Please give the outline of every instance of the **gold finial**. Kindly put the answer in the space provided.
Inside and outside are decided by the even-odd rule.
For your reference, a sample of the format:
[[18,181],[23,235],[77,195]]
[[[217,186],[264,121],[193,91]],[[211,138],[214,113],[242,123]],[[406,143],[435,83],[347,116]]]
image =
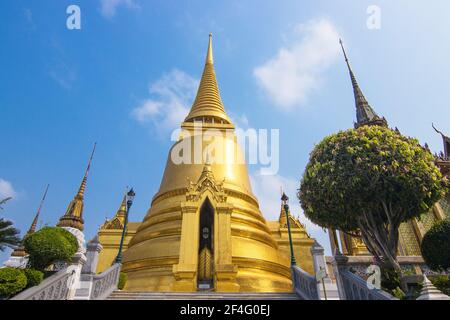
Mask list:
[[37,227],[37,225],[41,210],[43,206],[49,188],[49,184],[48,184],[45,191],[40,203],[38,210],[32,223],[27,233],[27,234],[31,234],[35,232]]
[[77,195],[79,197],[84,197],[84,193],[86,186],[87,180],[89,173],[90,168],[92,161],[96,148],[97,143],[95,141],[94,145],[85,173]]
[[344,56],[345,60],[347,63],[348,64],[349,64],[345,49],[343,45],[343,42],[341,38],[339,38],[339,42],[341,46]]
[[212,33],[210,33],[209,36],[209,42],[208,47],[206,60],[206,64],[213,64],[213,58],[212,41]]
[[118,210],[116,214],[116,216],[126,215],[125,214],[127,209],[126,206],[126,192],[123,197],[122,201]]

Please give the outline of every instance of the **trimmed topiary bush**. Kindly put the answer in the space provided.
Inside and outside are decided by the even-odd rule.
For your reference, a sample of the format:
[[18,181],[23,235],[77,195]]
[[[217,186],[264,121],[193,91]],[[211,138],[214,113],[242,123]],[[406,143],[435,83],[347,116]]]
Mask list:
[[298,195],[307,218],[324,228],[336,229],[355,236],[361,236],[367,248],[383,266],[401,272],[397,257],[400,224],[429,211],[433,204],[441,199],[447,191],[447,182],[434,162],[434,156],[415,139],[406,137],[395,131],[379,126],[363,126],[357,129],[352,129],[328,136],[314,148],[302,179]]
[[0,298],[8,298],[12,296],[26,288],[27,284],[27,279],[25,275],[22,270],[8,267],[0,269]]
[[27,284],[26,288],[28,288],[39,285],[42,281],[44,277],[44,275],[41,271],[33,269],[24,269],[23,271],[27,279]]
[[421,252],[426,264],[432,269],[437,271],[446,270],[450,267],[450,218],[445,219],[435,224],[424,236],[421,245]]
[[75,236],[65,229],[58,227],[45,227],[40,230],[26,237],[24,241],[24,246],[26,251],[29,255],[29,263],[30,267],[43,271],[52,264],[57,261],[69,261],[78,250],[78,242]]
[[123,290],[124,286],[125,287],[127,280],[127,274],[122,272],[121,272],[119,277],[118,288],[119,290]]

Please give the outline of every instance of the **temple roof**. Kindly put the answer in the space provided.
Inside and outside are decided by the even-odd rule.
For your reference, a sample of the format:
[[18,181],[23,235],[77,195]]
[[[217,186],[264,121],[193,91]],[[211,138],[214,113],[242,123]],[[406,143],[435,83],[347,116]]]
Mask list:
[[126,196],[125,194],[120,205],[114,217],[110,221],[106,221],[102,227],[100,228],[103,229],[122,229],[124,225],[125,221],[126,209]]
[[354,94],[356,111],[356,115],[357,121],[355,125],[355,128],[365,125],[376,125],[387,126],[387,123],[385,119],[378,116],[374,109],[370,105],[364,95],[358,83],[351,67],[348,59],[341,39],[339,39],[345,59],[349,72],[353,88]]
[[208,121],[214,121],[214,123],[218,123],[231,124],[231,120],[226,113],[221,99],[217,81],[214,68],[213,60],[212,37],[212,33],[209,36],[209,41],[204,69],[195,100],[188,115],[185,120],[185,122],[202,121],[203,117],[208,118]]
[[443,151],[436,155],[436,163],[444,175],[449,175],[450,173],[450,137],[446,135],[440,131],[432,124],[432,126],[435,131],[440,134],[443,140]]

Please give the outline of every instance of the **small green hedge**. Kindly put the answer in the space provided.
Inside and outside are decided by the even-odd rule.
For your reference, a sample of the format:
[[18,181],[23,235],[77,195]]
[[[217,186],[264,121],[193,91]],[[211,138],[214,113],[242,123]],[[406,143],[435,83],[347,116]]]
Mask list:
[[127,274],[122,272],[121,272],[119,277],[118,288],[119,290],[123,290],[126,284],[127,280]]
[[0,271],[0,297],[4,298],[8,298],[12,296],[26,288],[27,284],[27,278],[22,270],[14,268],[2,268]]
[[26,288],[28,288],[39,285],[43,280],[44,277],[44,273],[38,270],[32,269],[24,269],[23,271],[27,279],[27,284]]
[[431,269],[439,271],[444,270],[450,268],[450,217],[435,224],[424,236],[421,245],[421,252],[425,262]]
[[40,230],[26,237],[24,241],[24,246],[26,251],[29,255],[29,267],[42,271],[52,264],[57,261],[69,261],[78,250],[78,242],[75,236],[65,229],[58,227],[45,227]]

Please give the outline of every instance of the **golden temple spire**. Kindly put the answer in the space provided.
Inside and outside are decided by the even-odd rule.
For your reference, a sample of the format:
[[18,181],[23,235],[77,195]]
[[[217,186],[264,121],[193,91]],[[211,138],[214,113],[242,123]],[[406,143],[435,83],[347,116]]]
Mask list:
[[96,148],[96,143],[95,143],[81,184],[77,193],[73,200],[70,202],[65,214],[61,217],[57,225],[60,227],[70,227],[78,229],[83,231],[84,227],[83,213],[84,201],[84,194],[91,164]]
[[[29,235],[33,234],[36,231],[37,225],[41,210],[45,201],[46,196],[49,188],[49,184],[48,184],[45,191],[40,203],[39,207],[31,225],[24,238]],[[22,257],[27,255],[24,248],[23,244],[18,247],[12,252],[11,256]]]
[[95,152],[96,146],[97,143],[94,143],[94,146],[89,160],[88,165],[86,169],[84,177],[78,191],[77,196],[83,198],[86,186],[87,180],[89,173],[90,168],[93,157]]
[[30,227],[27,233],[27,235],[34,233],[36,231],[37,225],[41,210],[45,201],[47,193],[49,188],[49,184],[48,184],[45,191],[40,203],[38,210]]
[[126,193],[123,197],[122,201],[118,210],[115,216],[117,217],[121,217],[125,216],[127,210],[126,205]]
[[213,57],[212,40],[212,33],[209,34],[209,39],[207,55],[205,64],[213,64]]
[[351,67],[345,50],[341,39],[339,39],[339,43],[340,43],[349,72],[353,88],[355,101],[357,120],[355,127],[357,128],[364,125],[376,125],[387,126],[387,121],[383,118],[379,117],[369,104],[364,95],[358,83]]
[[217,124],[221,124],[232,125],[231,121],[225,111],[225,109],[221,99],[217,81],[214,68],[213,59],[212,38],[212,34],[210,34],[204,69],[196,97],[189,113],[185,120],[185,123],[194,122],[199,122]]

